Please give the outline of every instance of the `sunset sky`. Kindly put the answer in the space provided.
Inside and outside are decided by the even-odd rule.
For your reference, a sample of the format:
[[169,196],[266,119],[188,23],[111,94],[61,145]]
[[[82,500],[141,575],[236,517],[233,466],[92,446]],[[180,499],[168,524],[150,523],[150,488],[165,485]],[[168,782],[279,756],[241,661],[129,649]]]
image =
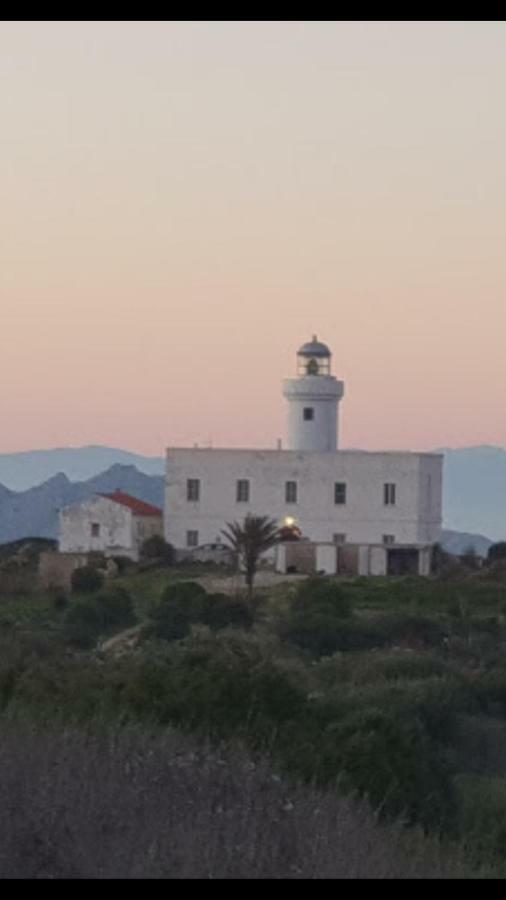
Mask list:
[[286,433],[281,378],[295,373],[295,349],[315,332],[333,351],[333,372],[347,384],[341,407],[341,446],[374,449],[418,449],[488,443],[506,445],[506,23],[487,22],[63,23],[7,23],[0,24],[0,451],[100,443],[159,456],[167,445],[271,446]]

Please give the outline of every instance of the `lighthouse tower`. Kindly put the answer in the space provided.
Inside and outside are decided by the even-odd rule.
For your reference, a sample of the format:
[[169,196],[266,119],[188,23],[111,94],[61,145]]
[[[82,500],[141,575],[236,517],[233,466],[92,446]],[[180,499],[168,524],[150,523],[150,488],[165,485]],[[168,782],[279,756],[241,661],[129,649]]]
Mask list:
[[283,393],[288,402],[288,450],[336,452],[338,444],[338,403],[344,393],[344,383],[330,374],[331,353],[326,345],[318,341],[314,334],[312,340],[301,347],[297,354],[297,377],[283,380]]

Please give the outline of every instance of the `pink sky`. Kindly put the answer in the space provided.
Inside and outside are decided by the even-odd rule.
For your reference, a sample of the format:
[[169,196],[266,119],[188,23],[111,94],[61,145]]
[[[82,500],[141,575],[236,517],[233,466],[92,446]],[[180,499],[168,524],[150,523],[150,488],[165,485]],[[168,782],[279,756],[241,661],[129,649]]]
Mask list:
[[2,23],[0,30],[0,380],[1,452],[43,447],[100,443],[157,455],[166,447],[210,440],[217,446],[271,446],[286,433],[280,379],[294,373],[296,348],[315,332],[334,350],[334,373],[347,383],[341,410],[341,446],[416,449],[486,443],[506,445],[506,265],[506,121],[503,96],[506,79],[506,25],[502,23]]

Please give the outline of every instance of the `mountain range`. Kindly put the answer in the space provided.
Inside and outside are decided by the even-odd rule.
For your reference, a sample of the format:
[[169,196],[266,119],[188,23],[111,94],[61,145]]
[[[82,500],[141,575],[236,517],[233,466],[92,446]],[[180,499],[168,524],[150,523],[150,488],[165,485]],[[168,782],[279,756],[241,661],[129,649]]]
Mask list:
[[[91,446],[80,448],[63,448],[0,454],[0,544],[27,536],[54,538],[57,533],[58,509],[99,492],[108,492],[119,488],[158,506],[163,506],[163,486],[164,458],[149,457],[114,448]],[[450,552],[460,553],[472,544],[479,553],[485,553],[491,542],[506,537],[506,448],[486,447],[444,448],[437,451],[444,454],[444,524],[443,543]]]

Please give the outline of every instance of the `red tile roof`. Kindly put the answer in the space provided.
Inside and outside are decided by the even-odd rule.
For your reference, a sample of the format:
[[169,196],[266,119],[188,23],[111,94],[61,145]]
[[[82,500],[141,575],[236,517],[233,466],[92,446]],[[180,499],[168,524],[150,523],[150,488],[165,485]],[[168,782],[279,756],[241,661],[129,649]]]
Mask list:
[[152,505],[119,490],[112,493],[101,493],[100,496],[111,500],[129,508],[136,516],[163,516],[162,509]]

